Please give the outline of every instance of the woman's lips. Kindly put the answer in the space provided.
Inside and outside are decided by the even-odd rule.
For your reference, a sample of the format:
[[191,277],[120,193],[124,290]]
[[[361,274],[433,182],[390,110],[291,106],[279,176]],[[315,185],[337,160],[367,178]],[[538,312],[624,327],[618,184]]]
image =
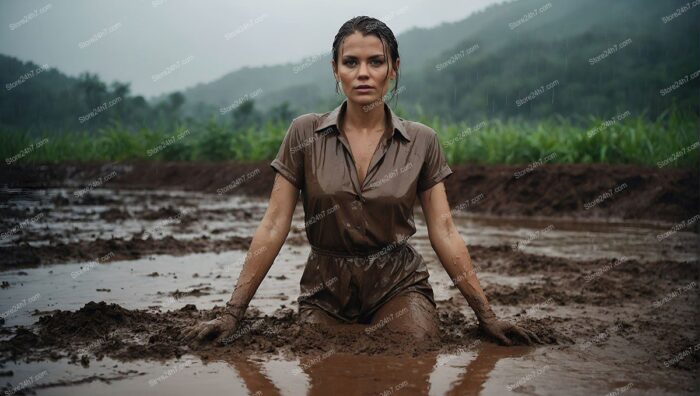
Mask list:
[[374,90],[374,88],[369,86],[359,86],[354,89],[361,93],[367,93],[373,90]]

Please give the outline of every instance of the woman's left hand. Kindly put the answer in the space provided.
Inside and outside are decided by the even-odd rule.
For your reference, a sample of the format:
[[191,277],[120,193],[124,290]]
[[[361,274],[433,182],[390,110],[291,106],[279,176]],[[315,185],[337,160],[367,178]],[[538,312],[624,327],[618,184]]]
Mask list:
[[503,344],[508,346],[515,345],[522,343],[529,345],[531,345],[536,342],[542,344],[542,342],[534,332],[506,321],[502,321],[492,317],[490,320],[484,320],[479,323],[479,327],[488,335],[496,339]]

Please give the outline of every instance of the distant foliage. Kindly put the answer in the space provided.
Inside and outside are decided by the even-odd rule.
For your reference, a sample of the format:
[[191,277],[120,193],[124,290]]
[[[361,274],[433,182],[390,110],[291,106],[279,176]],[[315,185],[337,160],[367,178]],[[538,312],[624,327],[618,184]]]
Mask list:
[[[485,120],[474,124],[458,123],[444,123],[437,117],[419,120],[437,131],[443,149],[450,164],[478,163],[485,164],[583,163],[638,164],[653,166],[663,163],[663,167],[698,167],[698,151],[697,119],[686,116],[676,110],[669,110],[652,122],[642,115],[632,116],[624,113],[610,119],[589,118],[584,125],[576,125],[563,117],[537,121],[513,121]],[[270,161],[275,157],[288,127],[287,123],[280,121],[269,121],[261,127],[253,126],[237,131],[223,127],[213,119],[206,123],[186,125],[182,124],[172,128],[143,129],[132,131],[116,123],[92,133],[78,132],[34,137],[25,132],[9,132],[4,134],[0,155],[6,163],[24,162],[91,161],[97,160],[114,161],[143,159],[177,161]]]

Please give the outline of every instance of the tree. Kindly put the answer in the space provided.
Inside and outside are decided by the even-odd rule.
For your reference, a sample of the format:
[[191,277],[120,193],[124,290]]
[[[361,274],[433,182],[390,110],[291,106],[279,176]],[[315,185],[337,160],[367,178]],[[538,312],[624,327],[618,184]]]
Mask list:
[[234,130],[246,129],[251,126],[260,124],[262,120],[262,115],[255,109],[255,105],[254,100],[247,100],[239,105],[233,112],[233,126]]

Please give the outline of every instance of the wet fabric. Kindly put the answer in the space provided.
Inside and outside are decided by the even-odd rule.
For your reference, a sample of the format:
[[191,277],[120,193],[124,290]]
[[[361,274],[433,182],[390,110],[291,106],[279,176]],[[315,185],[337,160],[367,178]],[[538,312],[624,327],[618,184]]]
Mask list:
[[[428,294],[434,303],[423,258],[406,242],[416,231],[413,212],[418,193],[432,187],[452,174],[435,131],[426,125],[400,118],[384,103],[386,129],[372,157],[363,182],[359,183],[359,177],[350,146],[344,132],[339,129],[347,108],[347,99],[331,112],[305,114],[294,119],[288,129],[276,157],[270,164],[273,169],[301,190],[305,216],[305,231],[312,248],[301,283],[302,295],[298,303],[315,304],[337,317],[346,320],[356,320],[377,309],[388,297],[412,286]],[[317,294],[305,296],[312,289],[334,277],[338,279],[337,289],[325,288]],[[368,261],[367,256],[375,257]]]
[[395,296],[410,291],[415,291],[424,295],[436,307],[433,291],[429,279],[429,273],[422,257],[409,243],[401,243],[389,249],[366,256],[343,257],[321,252],[312,247],[300,282],[301,292],[297,300],[300,312],[306,309],[320,309],[344,323],[370,323],[374,314],[385,303]]

